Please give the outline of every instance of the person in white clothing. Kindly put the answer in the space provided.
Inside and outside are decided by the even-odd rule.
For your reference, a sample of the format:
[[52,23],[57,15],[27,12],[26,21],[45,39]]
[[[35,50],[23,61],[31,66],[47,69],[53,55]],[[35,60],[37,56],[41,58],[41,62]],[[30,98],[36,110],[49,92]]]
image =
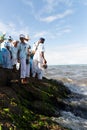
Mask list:
[[38,42],[36,47],[38,48],[35,49],[35,53],[33,59],[33,77],[35,77],[37,73],[38,80],[39,79],[41,79],[42,81],[43,75],[43,65],[47,63],[47,62],[44,55],[45,50],[44,45],[45,38],[44,40],[44,38],[40,38]]
[[4,46],[4,41],[6,40],[5,36],[6,34],[5,33],[1,33],[0,36],[0,66],[1,68],[3,63],[2,52],[2,48],[6,48]]
[[26,84],[27,83],[26,78],[26,70],[27,72],[26,65],[26,59],[28,52],[28,46],[26,42],[25,41],[25,37],[22,33],[20,36],[20,41],[18,49],[18,63],[19,61],[21,66],[20,70],[21,70],[20,74],[21,82],[22,84]]
[[10,43],[9,42],[5,42],[5,49],[4,47],[2,55],[3,61],[3,65],[2,66],[3,68],[12,69],[12,53],[10,49]]
[[13,44],[11,47],[12,57],[12,62],[13,70],[16,71],[17,69],[17,58],[18,46],[19,41],[15,40],[14,39]]
[[31,48],[31,45],[30,47],[29,42],[30,38],[29,35],[26,35],[25,37],[25,41],[27,44],[28,52],[27,50],[26,63],[26,80],[27,78],[27,81],[30,76],[30,58],[31,50],[30,52]]

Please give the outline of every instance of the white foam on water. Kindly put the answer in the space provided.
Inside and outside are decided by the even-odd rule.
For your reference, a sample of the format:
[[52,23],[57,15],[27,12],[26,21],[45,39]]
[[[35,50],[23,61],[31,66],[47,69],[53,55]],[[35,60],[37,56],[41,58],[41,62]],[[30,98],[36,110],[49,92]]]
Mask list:
[[76,116],[70,112],[68,112],[62,111],[61,113],[61,117],[58,118],[52,117],[52,120],[63,126],[63,127],[70,128],[73,130],[87,130],[87,120]]
[[[62,81],[66,87],[67,87],[73,92],[79,94],[81,94],[81,100],[79,96],[79,99],[76,98],[71,100],[71,103],[76,106],[78,105],[79,106],[83,109],[81,110],[86,110],[87,106],[87,65],[62,65],[58,66],[53,66],[49,68],[48,66],[48,70],[46,74],[47,77],[58,80],[58,81]],[[87,119],[84,119],[80,117],[75,116],[73,113],[69,112],[62,111],[61,113],[61,117],[55,118],[56,117],[51,118],[59,124],[67,128],[69,128],[73,130],[87,130]]]
[[80,85],[76,84],[66,83],[64,83],[66,87],[67,86],[72,92],[84,95],[87,95],[87,84],[78,84]]

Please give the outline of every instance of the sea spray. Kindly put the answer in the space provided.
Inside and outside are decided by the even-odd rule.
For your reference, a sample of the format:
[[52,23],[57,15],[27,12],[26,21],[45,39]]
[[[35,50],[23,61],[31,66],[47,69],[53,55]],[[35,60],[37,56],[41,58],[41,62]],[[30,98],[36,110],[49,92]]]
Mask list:
[[87,120],[76,116],[73,114],[74,113],[62,111],[61,113],[61,117],[57,118],[53,117],[52,120],[65,127],[67,127],[73,130],[87,130]]
[[68,110],[69,111],[65,110],[67,111],[61,111],[61,116],[59,118],[55,118],[53,117],[52,119],[57,122],[57,123],[63,125],[61,126],[67,127],[73,130],[87,130],[87,65],[58,65],[54,66],[50,66],[49,65],[48,70],[45,74],[46,77],[50,79],[51,77],[51,79],[55,79],[59,81],[62,81],[66,87],[68,87],[74,94],[74,95],[70,100],[70,96],[69,98],[67,101],[67,103],[69,99],[69,104],[70,103],[73,107],[72,110],[73,108],[72,112]]

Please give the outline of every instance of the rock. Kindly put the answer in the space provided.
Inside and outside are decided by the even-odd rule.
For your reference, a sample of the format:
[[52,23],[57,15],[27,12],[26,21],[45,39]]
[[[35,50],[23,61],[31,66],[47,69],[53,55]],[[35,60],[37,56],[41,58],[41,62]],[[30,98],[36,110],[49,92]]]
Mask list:
[[[20,129],[27,130],[42,130],[40,129],[47,130],[56,130],[56,128],[59,128],[61,130],[65,130],[65,128],[63,128],[57,124],[52,121],[51,118],[52,116],[56,116],[58,117],[60,113],[59,98],[61,101],[62,102],[64,98],[65,98],[69,95],[69,91],[68,90],[64,85],[53,80],[49,80],[45,78],[43,80],[39,80],[31,78],[29,78],[29,83],[25,85],[20,84],[20,83],[19,72],[13,72],[12,70],[4,69],[0,68],[0,110],[0,127],[4,127],[8,129],[12,129],[14,128],[18,130],[22,130]],[[19,81],[18,83],[12,82],[9,81],[14,80],[16,79]],[[42,119],[44,118],[45,120]]]

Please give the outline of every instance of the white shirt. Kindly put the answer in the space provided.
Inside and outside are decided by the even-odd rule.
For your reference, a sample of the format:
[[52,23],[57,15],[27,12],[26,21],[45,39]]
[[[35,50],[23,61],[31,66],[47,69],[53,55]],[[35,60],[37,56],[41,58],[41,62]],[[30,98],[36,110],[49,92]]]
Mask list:
[[38,47],[34,55],[33,59],[39,61],[37,62],[41,62],[43,59],[43,57],[41,55],[42,52],[45,52],[44,44],[43,43],[39,43]]
[[19,47],[18,48],[20,52],[20,58],[26,58],[28,51],[28,44],[26,43],[19,43]]
[[12,57],[13,59],[17,59],[17,57],[18,47],[13,47],[15,46],[11,47]]
[[4,50],[3,57],[3,68],[7,68],[11,69],[12,67],[12,62],[10,53],[8,49],[7,48]]

